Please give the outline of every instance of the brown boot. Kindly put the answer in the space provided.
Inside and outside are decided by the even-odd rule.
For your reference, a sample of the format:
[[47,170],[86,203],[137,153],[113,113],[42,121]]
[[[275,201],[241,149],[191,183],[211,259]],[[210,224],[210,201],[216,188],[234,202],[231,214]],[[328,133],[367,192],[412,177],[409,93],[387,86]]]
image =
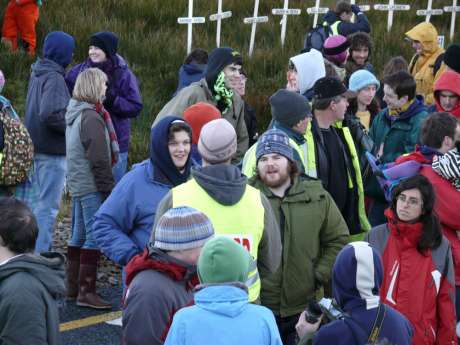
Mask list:
[[67,289],[67,299],[72,300],[76,300],[78,293],[78,282],[80,263],[80,247],[68,246],[67,251],[67,263],[66,267]]
[[112,308],[111,304],[101,298],[96,292],[97,266],[100,255],[99,250],[87,249],[81,249],[80,260],[79,283],[79,291],[76,304],[80,306],[88,307],[96,309],[110,309]]

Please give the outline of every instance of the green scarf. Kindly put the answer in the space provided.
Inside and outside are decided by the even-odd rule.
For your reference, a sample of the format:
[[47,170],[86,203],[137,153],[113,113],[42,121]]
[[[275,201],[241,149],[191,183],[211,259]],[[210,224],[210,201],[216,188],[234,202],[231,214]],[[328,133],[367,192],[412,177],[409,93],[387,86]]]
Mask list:
[[214,99],[217,104],[218,109],[220,110],[222,114],[225,114],[232,105],[233,91],[227,88],[225,82],[225,75],[222,70],[218,76],[216,81],[214,85]]

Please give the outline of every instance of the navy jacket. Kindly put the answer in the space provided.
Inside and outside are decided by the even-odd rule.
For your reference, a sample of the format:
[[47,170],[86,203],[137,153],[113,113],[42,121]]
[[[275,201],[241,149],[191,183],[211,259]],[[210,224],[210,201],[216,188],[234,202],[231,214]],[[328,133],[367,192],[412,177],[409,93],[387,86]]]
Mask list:
[[174,96],[182,89],[188,86],[192,83],[197,82],[205,76],[206,64],[183,64],[179,70],[179,77],[177,89],[173,96]]
[[[379,290],[383,277],[383,269],[380,257],[377,251],[366,242],[352,242],[341,250],[336,259],[333,269],[333,295],[339,306],[349,316],[342,320],[337,320],[327,324],[319,329],[313,340],[313,345],[348,345],[352,344],[359,345],[366,345],[367,341],[377,315],[378,308],[380,304]],[[411,344],[413,332],[411,324],[403,315],[389,306],[385,306],[386,312],[378,339],[382,340],[386,338],[392,344],[407,345]]]
[[25,111],[25,124],[29,132],[34,145],[35,153],[54,155],[66,155],[65,132],[66,127],[65,120],[66,108],[70,99],[70,94],[66,86],[64,78],[64,67],[51,59],[39,58],[32,66],[32,73],[29,82]]
[[[356,32],[362,31],[363,32],[370,33],[371,29],[370,24],[365,14],[361,13],[356,16],[356,23],[342,21],[338,26],[338,33],[346,37],[347,36]],[[336,13],[330,10],[324,17],[324,21],[326,21],[330,25],[340,20]]]

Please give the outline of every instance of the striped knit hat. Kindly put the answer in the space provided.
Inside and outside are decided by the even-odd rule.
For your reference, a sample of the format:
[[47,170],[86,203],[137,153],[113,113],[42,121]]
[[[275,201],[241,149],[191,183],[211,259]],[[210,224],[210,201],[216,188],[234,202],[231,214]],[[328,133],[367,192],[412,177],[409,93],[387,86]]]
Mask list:
[[259,139],[257,143],[256,152],[256,157],[257,163],[263,155],[276,153],[284,156],[291,161],[294,162],[294,157],[293,150],[289,143],[289,139],[287,135],[282,131],[278,129],[270,129],[262,135]]
[[169,210],[161,216],[156,227],[152,233],[151,243],[154,240],[154,247],[165,250],[172,251],[191,249],[203,246],[207,240],[211,238],[214,234],[213,225],[207,216],[201,212],[190,207],[180,206]]

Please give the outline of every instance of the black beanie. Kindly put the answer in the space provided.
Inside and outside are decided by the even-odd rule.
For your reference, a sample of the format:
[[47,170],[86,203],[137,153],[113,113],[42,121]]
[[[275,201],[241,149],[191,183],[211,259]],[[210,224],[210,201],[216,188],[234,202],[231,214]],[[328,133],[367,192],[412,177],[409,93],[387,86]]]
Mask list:
[[312,116],[311,109],[306,98],[298,93],[284,89],[280,89],[270,97],[269,102],[271,106],[272,119],[289,128],[294,127],[298,122]]
[[240,54],[236,51],[231,48],[227,47],[214,49],[209,56],[208,61],[206,72],[206,79],[208,86],[213,93],[214,91],[214,85],[220,72],[227,66],[233,63],[238,65],[242,65],[242,58]]
[[99,32],[94,34],[90,37],[90,41],[89,45],[94,46],[100,49],[105,53],[107,57],[111,57],[117,53],[118,43],[118,37],[114,33],[110,32]]
[[458,73],[460,73],[460,44],[453,44],[449,45],[444,55],[444,59],[443,60],[446,65],[453,70]]

